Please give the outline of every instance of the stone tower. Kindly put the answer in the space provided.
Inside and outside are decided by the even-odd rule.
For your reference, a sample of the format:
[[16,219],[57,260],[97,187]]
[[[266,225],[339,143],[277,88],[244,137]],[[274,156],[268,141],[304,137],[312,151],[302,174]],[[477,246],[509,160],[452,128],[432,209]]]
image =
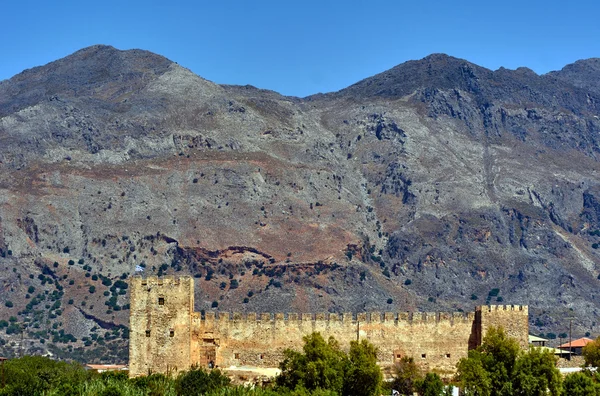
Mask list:
[[508,336],[517,340],[522,348],[527,349],[528,345],[529,324],[528,319],[528,306],[514,305],[491,305],[476,307],[475,322],[475,328],[477,332],[477,344],[481,345],[482,341],[490,327],[502,327]]
[[193,277],[167,277],[163,278],[151,277],[146,279],[139,277],[131,277],[130,282],[130,362],[130,376],[146,375],[150,372],[173,373],[179,370],[188,370],[191,365],[191,320],[194,307],[194,290]]

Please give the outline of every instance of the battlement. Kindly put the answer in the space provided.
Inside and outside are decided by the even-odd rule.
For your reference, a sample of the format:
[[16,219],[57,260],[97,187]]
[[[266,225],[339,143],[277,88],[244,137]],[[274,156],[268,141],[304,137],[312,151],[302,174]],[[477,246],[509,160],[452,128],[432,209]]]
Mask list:
[[476,311],[486,312],[501,311],[521,311],[525,313],[529,312],[528,311],[528,306],[520,305],[487,305],[483,306],[478,306],[476,307]]
[[130,284],[133,286],[145,286],[149,285],[154,286],[175,285],[179,285],[185,283],[193,282],[193,278],[190,276],[181,276],[167,275],[163,277],[154,276],[150,276],[144,277],[140,275],[135,275],[130,278]]
[[237,312],[207,312],[202,315],[197,315],[194,319],[209,323],[214,322],[244,322],[248,323],[259,322],[279,322],[287,324],[297,322],[327,322],[352,324],[363,323],[381,323],[392,324],[405,323],[409,324],[414,323],[436,323],[445,322],[449,323],[458,322],[473,322],[476,313],[472,312],[383,312],[341,313],[343,314],[333,313],[257,313],[251,312],[246,314]]

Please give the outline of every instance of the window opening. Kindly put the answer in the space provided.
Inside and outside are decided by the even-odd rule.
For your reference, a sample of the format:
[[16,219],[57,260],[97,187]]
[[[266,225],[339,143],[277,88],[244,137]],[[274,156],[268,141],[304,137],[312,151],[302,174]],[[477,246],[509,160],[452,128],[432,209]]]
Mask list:
[[421,353],[421,358],[424,359],[426,358],[426,354],[424,352],[422,355]]
[[172,328],[169,333],[170,338],[171,337],[174,337],[174,331]]
[[147,330],[145,331],[146,337],[150,337],[150,330]]
[[164,305],[164,299],[163,297],[159,297],[158,300],[158,304],[160,305]]

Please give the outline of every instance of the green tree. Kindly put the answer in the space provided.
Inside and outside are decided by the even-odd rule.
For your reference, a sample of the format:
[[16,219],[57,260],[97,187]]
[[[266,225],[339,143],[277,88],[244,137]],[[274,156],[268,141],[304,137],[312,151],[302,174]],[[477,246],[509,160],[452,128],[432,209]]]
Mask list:
[[590,375],[582,372],[576,372],[566,376],[563,383],[563,395],[568,396],[591,396],[600,395],[600,392],[597,384],[595,384]]
[[516,340],[509,338],[502,328],[490,327],[481,345],[475,350],[469,351],[468,357],[459,361],[457,374],[457,378],[466,390],[472,387],[471,391],[473,395],[508,396],[513,394],[513,386],[512,382],[515,364],[520,353],[520,347]]
[[417,366],[412,357],[403,356],[400,361],[395,364],[394,369],[394,378],[392,384],[392,388],[402,394],[411,394],[416,391],[415,382],[420,381],[423,377],[421,369]]
[[556,359],[551,351],[540,348],[531,348],[528,353],[522,354],[517,360],[514,371],[513,384],[515,394],[520,395],[547,395],[558,396],[561,392],[561,376],[556,364]]
[[502,328],[491,327],[488,331],[480,347],[475,350],[469,351],[468,357],[460,360],[458,364],[456,378],[463,388],[466,394],[475,396],[546,395],[559,396],[561,389],[561,378],[553,354],[540,348],[532,348],[526,353],[522,352],[517,341],[508,337]]
[[584,346],[582,352],[585,362],[585,366],[600,367],[600,336],[595,341],[591,342]]
[[417,387],[418,391],[421,396],[440,396],[444,390],[444,385],[441,379],[438,374],[434,373],[427,373],[424,378],[424,379],[418,382]]
[[276,379],[277,387],[292,390],[303,388],[312,391],[319,389],[331,390],[337,393],[342,392],[344,381],[344,369],[347,359],[336,340],[332,337],[326,342],[320,333],[314,333],[304,337],[303,353],[288,349],[284,351],[284,359],[280,364],[281,373]]
[[377,348],[366,340],[359,341],[352,341],[350,345],[350,350],[348,355],[349,359],[344,377],[344,389],[343,394],[347,395],[368,396],[381,394],[381,386],[383,377],[380,369],[377,363]]
[[484,366],[482,352],[475,350],[471,350],[468,354],[468,358],[460,360],[457,366],[457,372],[456,379],[460,384],[466,395],[473,396],[490,396],[492,391],[491,378]]

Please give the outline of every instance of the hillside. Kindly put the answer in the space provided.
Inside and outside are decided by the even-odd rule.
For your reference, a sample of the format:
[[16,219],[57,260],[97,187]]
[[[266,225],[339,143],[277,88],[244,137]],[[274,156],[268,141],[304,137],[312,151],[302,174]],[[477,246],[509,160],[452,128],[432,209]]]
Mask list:
[[[334,93],[296,99],[248,86],[219,86],[160,56],[141,50],[122,51],[106,46],[92,46],[50,64],[29,70],[0,83],[0,264],[3,295],[12,303],[0,307],[0,317],[28,323],[26,348],[89,360],[125,360],[128,316],[126,278],[141,264],[147,274],[193,274],[196,278],[196,309],[253,312],[439,311],[470,310],[477,304],[529,304],[534,333],[565,333],[572,316],[577,334],[597,334],[600,225],[599,131],[600,101],[598,59],[585,60],[540,77],[527,68],[490,70],[441,54],[405,63]],[[0,335],[5,342],[19,342],[18,328],[6,322],[9,335]]]

